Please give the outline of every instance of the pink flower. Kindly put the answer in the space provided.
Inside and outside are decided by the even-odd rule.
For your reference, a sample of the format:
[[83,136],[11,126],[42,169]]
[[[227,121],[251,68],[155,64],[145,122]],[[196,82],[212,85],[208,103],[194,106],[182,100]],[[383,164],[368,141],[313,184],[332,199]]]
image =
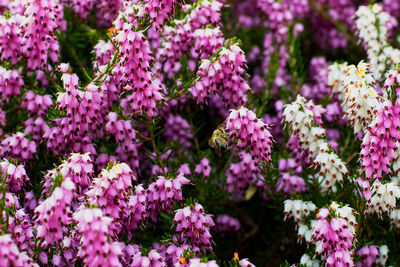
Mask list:
[[24,166],[25,165],[15,165],[9,161],[8,160],[4,160],[0,162],[0,168],[2,172],[1,174],[1,178],[4,179],[7,174],[7,180],[8,188],[11,192],[18,193],[26,183],[28,183],[30,180],[26,173]]
[[27,109],[29,113],[34,114],[40,116],[42,116],[46,114],[49,107],[53,106],[53,101],[52,103],[51,95],[47,95],[41,96],[43,95],[35,94],[32,90],[28,90],[30,91],[27,91],[23,100],[21,104],[21,108],[25,109],[26,108]]
[[237,110],[232,109],[226,121],[226,130],[230,132],[230,136],[231,140],[237,139],[237,146],[243,148],[249,148],[251,154],[254,159],[258,161],[262,161],[269,162],[271,159],[271,153],[272,137],[268,130],[269,126],[263,123],[261,120],[257,119],[256,114],[244,107],[242,107]]
[[36,143],[25,138],[24,134],[20,132],[19,132],[7,137],[1,142],[0,151],[0,157],[6,157],[13,158],[18,161],[25,162],[33,158],[33,156],[36,152]]
[[23,25],[24,37],[23,53],[28,58],[28,69],[35,70],[47,66],[48,58],[53,62],[58,62],[59,45],[54,33],[58,26],[57,23],[58,23],[57,19],[62,19],[62,6],[59,6],[56,1],[48,0],[41,1],[31,0],[27,0],[26,5],[25,15],[27,18],[25,24]]
[[117,267],[122,266],[118,258],[122,255],[121,245],[117,242],[110,240],[110,236],[112,236],[112,218],[104,216],[101,209],[96,208],[92,209],[88,208],[83,208],[74,213],[74,221],[77,223],[76,230],[80,235],[80,245],[77,257],[82,259],[85,264],[89,266],[104,266]]
[[234,43],[221,48],[215,57],[210,60],[208,59],[203,60],[198,70],[197,75],[201,78],[195,82],[194,86],[189,89],[191,93],[198,103],[203,103],[213,94],[218,94],[222,99],[226,106],[230,108],[236,108],[245,105],[247,101],[247,97],[246,93],[251,90],[247,82],[244,78],[246,65],[245,55],[238,45]]
[[8,102],[10,96],[19,96],[20,94],[20,88],[25,86],[22,78],[18,71],[19,70],[8,70],[0,66],[0,102]]
[[114,40],[120,47],[120,52],[121,56],[120,63],[114,70],[114,75],[119,75],[120,79],[120,87],[127,91],[132,91],[132,94],[128,95],[125,101],[129,103],[132,112],[138,111],[146,113],[148,116],[153,117],[156,115],[156,101],[161,101],[163,98],[159,87],[153,80],[153,75],[150,70],[150,62],[152,59],[150,48],[148,41],[142,32],[136,32],[131,29],[132,25],[128,23],[118,33]]
[[164,211],[168,211],[177,201],[181,201],[183,199],[182,194],[182,185],[189,184],[190,181],[181,174],[179,174],[173,179],[168,179],[163,176],[158,176],[158,178],[155,182],[151,183],[146,191],[147,209],[149,213],[151,220],[156,221],[158,216],[160,212]]
[[363,138],[362,148],[360,153],[361,163],[365,170],[366,177],[370,179],[373,177],[382,178],[382,172],[389,174],[391,173],[390,167],[396,156],[394,151],[397,150],[396,142],[400,137],[400,104],[397,100],[394,106],[391,101],[386,101],[382,108],[378,109],[376,116],[367,129],[367,131]]
[[232,232],[236,232],[240,230],[241,226],[240,222],[239,220],[229,216],[230,215],[223,214],[221,214],[217,216],[216,223],[216,231],[223,234],[226,233]]
[[124,163],[114,164],[112,167],[102,170],[98,178],[94,178],[89,190],[85,194],[87,204],[97,206],[101,209],[103,214],[112,218],[113,219],[123,219],[125,210],[128,208],[128,193],[132,186],[132,182],[137,180],[133,172],[128,165]]
[[21,48],[23,45],[22,33],[21,28],[21,24],[23,23],[24,17],[18,14],[16,14],[7,19],[5,16],[0,16],[0,59],[6,61],[11,61],[14,66],[19,60],[21,56]]
[[17,246],[14,242],[9,234],[5,234],[7,235],[1,235],[0,238],[0,266],[25,266],[29,267],[33,266],[38,267],[39,265],[33,262],[33,260],[25,253],[27,252],[20,252]]
[[200,164],[196,165],[194,173],[197,175],[202,174],[205,178],[209,177],[211,170],[211,168],[209,164],[209,159],[205,157],[201,160]]
[[73,197],[73,192],[75,189],[75,185],[70,178],[66,177],[60,187],[56,187],[50,196],[41,203],[35,209],[35,213],[37,225],[37,237],[45,240],[47,245],[51,246],[54,242],[58,243],[62,242],[63,234],[68,231],[67,227],[71,221],[71,212],[70,208]]
[[203,207],[200,204],[196,203],[193,205],[184,207],[183,209],[176,210],[173,222],[176,224],[176,229],[182,242],[190,242],[194,246],[203,249],[203,251],[208,250],[212,250],[211,243],[212,245],[212,237],[210,233],[210,228],[215,226],[214,222],[211,214],[205,214]]

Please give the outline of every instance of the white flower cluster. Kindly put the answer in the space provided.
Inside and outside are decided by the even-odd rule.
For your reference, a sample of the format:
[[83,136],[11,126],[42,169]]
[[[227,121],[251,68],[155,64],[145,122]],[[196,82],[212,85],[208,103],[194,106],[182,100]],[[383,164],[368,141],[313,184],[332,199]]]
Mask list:
[[296,224],[296,227],[298,231],[298,241],[300,242],[304,238],[308,246],[313,240],[312,235],[315,226],[317,222],[316,220],[312,220],[309,227],[305,222],[305,219],[309,216],[312,211],[316,211],[317,209],[316,205],[312,201],[292,200],[288,199],[284,201],[284,210],[285,220],[288,218],[293,218]]
[[297,235],[299,243],[304,238],[305,241],[307,246],[312,242],[314,241],[312,237],[312,235],[316,226],[317,222],[317,220],[311,220],[310,225],[310,226],[304,223],[299,223],[298,231]]
[[303,254],[303,255],[300,260],[300,264],[304,265],[308,267],[317,267],[321,266],[320,261],[316,259],[311,258],[308,254]]
[[375,4],[372,6],[367,6],[361,5],[355,13],[356,19],[355,23],[358,31],[358,36],[363,43],[367,51],[368,60],[372,65],[372,71],[375,79],[380,80],[387,67],[400,62],[400,50],[394,48],[388,44],[387,37],[387,30],[386,26],[391,18],[389,14],[383,11],[380,5]]
[[310,212],[314,211],[318,208],[316,206],[312,201],[292,200],[288,199],[284,201],[284,209],[285,219],[293,217],[295,221],[296,224],[298,224],[302,221],[309,216]]
[[372,189],[371,191],[372,195],[371,199],[367,202],[367,208],[366,212],[372,214],[370,213],[377,212],[378,216],[382,218],[382,212],[383,212],[389,215],[390,212],[396,208],[396,201],[400,196],[400,187],[392,183],[383,184],[376,182],[372,185]]
[[342,102],[343,112],[353,127],[356,134],[361,130],[365,130],[367,126],[374,118],[376,110],[380,108],[382,104],[379,100],[379,97],[377,93],[373,88],[375,81],[371,74],[369,72],[370,65],[361,61],[357,66],[353,65],[348,66],[345,64],[339,64],[335,63],[329,67],[328,85],[332,87],[333,93],[337,93]]
[[320,166],[319,177],[319,181],[322,182],[321,187],[324,190],[334,187],[336,181],[342,185],[344,181],[343,178],[343,174],[348,175],[348,172],[344,164],[340,158],[334,153],[329,153],[329,148],[327,143],[321,143],[319,154],[315,157],[315,163]]
[[319,175],[318,179],[320,183],[320,186],[323,191],[330,189],[336,190],[334,186],[336,182],[343,183],[343,175],[347,175],[348,171],[345,165],[331,149],[330,151],[327,141],[324,139],[325,135],[325,129],[312,125],[316,125],[313,112],[309,108],[309,106],[313,105],[311,101],[307,102],[305,98],[299,95],[298,94],[296,101],[286,105],[283,114],[283,119],[287,125],[289,125],[293,133],[298,135],[301,146],[304,151],[309,151],[310,157],[315,159],[313,164],[320,167]]
[[328,84],[331,88],[333,94],[338,96],[339,100],[343,103],[345,102],[346,98],[345,90],[342,88],[345,88],[344,82],[344,78],[346,75],[348,67],[347,62],[342,63],[340,64],[336,62],[328,66]]

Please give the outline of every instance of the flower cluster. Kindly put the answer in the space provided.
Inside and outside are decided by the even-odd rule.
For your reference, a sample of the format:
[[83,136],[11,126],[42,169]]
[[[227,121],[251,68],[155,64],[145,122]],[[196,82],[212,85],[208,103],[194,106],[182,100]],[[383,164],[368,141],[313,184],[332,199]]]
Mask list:
[[37,236],[40,238],[44,238],[48,246],[56,242],[58,243],[62,241],[63,233],[67,231],[67,226],[71,220],[71,211],[70,209],[73,196],[73,191],[75,188],[75,184],[69,178],[65,178],[61,185],[61,186],[55,188],[50,197],[46,199],[35,208],[35,212],[37,224]]
[[157,180],[149,185],[146,193],[147,209],[149,213],[150,218],[154,221],[156,221],[158,216],[161,211],[168,211],[176,201],[182,201],[182,185],[189,184],[190,181],[181,174],[179,174],[173,179],[168,179],[163,176],[158,176]]
[[140,111],[145,113],[152,118],[156,115],[156,101],[159,101],[163,99],[160,89],[156,82],[153,79],[152,74],[150,71],[150,62],[152,58],[149,44],[142,32],[136,32],[131,29],[132,25],[127,22],[115,38],[115,42],[120,46],[120,52],[121,58],[120,65],[114,71],[116,75],[120,75],[120,86],[126,91],[130,91],[134,92],[125,99],[129,104],[132,112]]
[[119,163],[102,170],[98,177],[94,178],[89,189],[85,194],[88,205],[98,205],[104,215],[116,219],[123,218],[125,209],[128,207],[128,192],[132,187],[132,181],[136,181],[137,178],[135,177],[133,172],[126,163]]
[[355,13],[356,19],[355,23],[357,28],[359,38],[361,39],[366,49],[368,57],[368,61],[373,65],[373,74],[375,79],[380,80],[382,77],[387,65],[391,65],[394,63],[399,62],[400,58],[400,50],[392,47],[388,43],[387,36],[388,32],[387,25],[391,19],[390,15],[382,10],[382,8],[378,3],[371,6],[360,6]]
[[36,94],[31,90],[30,90],[26,92],[24,99],[21,104],[21,108],[23,109],[27,109],[28,113],[34,114],[38,116],[42,116],[45,115],[49,107],[51,107],[53,104],[51,97],[51,95],[47,95],[41,96],[43,95]]
[[271,153],[272,137],[268,130],[269,126],[264,123],[256,117],[256,114],[252,111],[244,107],[241,107],[237,110],[231,110],[231,111],[226,121],[226,130],[230,131],[230,136],[231,140],[237,139],[237,146],[242,148],[246,147],[250,148],[252,157],[258,162],[260,161],[269,162],[271,159]]
[[0,238],[0,265],[3,266],[25,266],[34,267],[39,266],[38,264],[34,263],[32,259],[25,253],[27,252],[20,252],[17,246],[13,241],[10,235],[6,234],[7,235],[1,235]]
[[243,76],[245,73],[245,68],[246,60],[243,52],[238,45],[234,43],[232,44],[228,43],[226,47],[222,47],[217,53],[216,58],[203,60],[197,72],[197,76],[201,77],[190,90],[191,93],[198,103],[204,103],[211,94],[218,94],[222,99],[226,106],[230,108],[237,108],[244,105],[247,101],[247,97],[246,93],[251,89]]
[[391,183],[384,184],[378,183],[380,182],[375,182],[371,188],[372,198],[368,201],[366,213],[372,213],[376,212],[381,219],[382,217],[382,213],[390,214],[390,212],[396,208],[396,202],[399,197],[400,199],[400,187]]
[[329,69],[328,83],[332,88],[333,93],[337,93],[340,100],[341,100],[344,114],[354,128],[354,133],[356,134],[365,129],[367,126],[373,119],[377,109],[378,109],[382,106],[377,93],[373,87],[375,80],[369,72],[370,65],[361,61],[357,66],[353,65],[347,66],[345,63],[340,65],[336,63],[330,66]]
[[22,35],[21,26],[25,18],[19,14],[16,14],[7,19],[5,16],[0,16],[0,60],[10,61],[14,66],[19,60],[21,55],[21,51],[20,47],[23,42]]
[[184,242],[188,242],[195,246],[200,248],[204,250],[211,250],[212,241],[212,237],[210,233],[210,228],[215,226],[214,222],[210,214],[206,214],[201,204],[196,203],[193,205],[187,206],[182,209],[177,210],[173,220],[176,225],[176,230],[179,234],[180,239]]
[[318,220],[314,230],[313,237],[317,242],[317,246],[316,253],[321,254],[326,260],[327,266],[337,266],[344,265],[353,266],[353,245],[355,234],[350,231],[345,220],[339,217],[329,217],[334,215],[327,209],[324,208],[319,210],[317,217]]
[[284,201],[284,209],[285,219],[293,217],[293,220],[294,218],[296,224],[298,224],[302,221],[309,216],[309,214],[317,209],[317,208],[314,203],[308,201],[305,202],[301,200],[292,200],[288,199]]
[[195,169],[194,174],[198,175],[200,174],[207,178],[208,177],[210,176],[211,168],[209,163],[210,163],[209,159],[205,157],[201,161],[198,165],[196,165]]
[[57,23],[62,19],[62,12],[59,11],[60,7],[58,1],[47,0],[43,1],[29,0],[26,3],[26,8],[25,12],[26,20],[22,26],[24,29],[24,39],[23,54],[28,58],[28,68],[34,70],[38,69],[42,66],[47,65],[48,61],[48,57],[53,62],[57,62],[59,55],[59,43],[58,43],[54,32],[58,27]]
[[20,191],[25,184],[26,183],[30,180],[26,173],[24,166],[25,165],[16,165],[11,162],[7,160],[4,160],[0,162],[1,179],[5,179],[6,177],[6,182],[8,185],[9,191],[12,192],[16,193]]
[[216,227],[216,231],[223,234],[226,233],[233,232],[237,232],[240,230],[241,226],[240,221],[225,214],[220,214],[222,215],[218,215],[216,221],[215,220]]
[[262,178],[260,171],[257,166],[257,162],[252,158],[251,154],[242,151],[238,153],[240,161],[239,162],[230,164],[229,168],[226,173],[227,178],[226,182],[227,190],[230,194],[239,193],[240,195],[244,195],[246,189],[248,189],[251,184],[256,184],[258,180]]
[[301,146],[303,151],[308,151],[311,157],[314,158],[314,165],[320,168],[319,173],[320,187],[325,191],[331,188],[335,189],[335,182],[343,183],[343,176],[347,175],[348,171],[345,165],[339,157],[330,148],[327,142],[324,138],[326,130],[316,125],[321,121],[319,109],[310,102],[306,102],[306,99],[298,95],[297,98],[293,103],[286,106],[283,114],[283,118],[286,123],[298,137]]
[[74,214],[74,220],[77,224],[76,231],[81,234],[80,243],[80,247],[78,253],[78,257],[82,258],[84,263],[90,266],[98,265],[111,266],[115,267],[122,266],[119,260],[120,255],[123,253],[120,244],[117,242],[109,241],[109,236],[113,234],[110,233],[112,221],[111,217],[104,216],[101,210],[96,208],[92,209],[88,208],[83,208]]
[[170,140],[178,143],[184,147],[190,148],[191,146],[191,142],[193,138],[192,129],[190,125],[187,120],[182,117],[178,115],[173,115],[171,114],[167,119],[165,125],[165,130],[164,134],[167,140]]
[[36,143],[27,139],[23,133],[19,132],[14,134],[3,139],[1,143],[0,150],[0,156],[4,158],[12,158],[18,161],[22,162],[26,162],[31,159],[32,159],[34,154],[36,153],[37,147]]
[[19,96],[20,94],[20,89],[24,86],[24,82],[21,76],[18,71],[19,70],[7,70],[7,69],[0,66],[0,101],[3,102],[8,102],[10,96]]

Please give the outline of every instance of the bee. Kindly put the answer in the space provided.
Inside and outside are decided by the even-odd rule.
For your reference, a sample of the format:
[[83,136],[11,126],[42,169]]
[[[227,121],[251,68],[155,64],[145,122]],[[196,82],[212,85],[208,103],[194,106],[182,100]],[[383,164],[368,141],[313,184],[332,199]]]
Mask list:
[[208,141],[209,146],[213,148],[215,148],[217,154],[221,157],[222,155],[221,151],[225,152],[228,148],[229,142],[229,135],[230,134],[225,131],[225,122],[224,122],[218,126],[216,130],[214,130],[212,135],[210,139]]

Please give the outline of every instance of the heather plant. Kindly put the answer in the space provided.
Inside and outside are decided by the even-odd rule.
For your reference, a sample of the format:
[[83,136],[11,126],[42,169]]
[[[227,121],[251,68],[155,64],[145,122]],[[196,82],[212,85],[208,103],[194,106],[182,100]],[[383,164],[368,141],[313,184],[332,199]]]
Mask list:
[[0,2],[0,266],[335,266],[399,266],[400,194],[400,36],[399,32],[400,4],[397,0],[367,1],[345,0],[205,0],[194,1],[137,0],[5,0]]

